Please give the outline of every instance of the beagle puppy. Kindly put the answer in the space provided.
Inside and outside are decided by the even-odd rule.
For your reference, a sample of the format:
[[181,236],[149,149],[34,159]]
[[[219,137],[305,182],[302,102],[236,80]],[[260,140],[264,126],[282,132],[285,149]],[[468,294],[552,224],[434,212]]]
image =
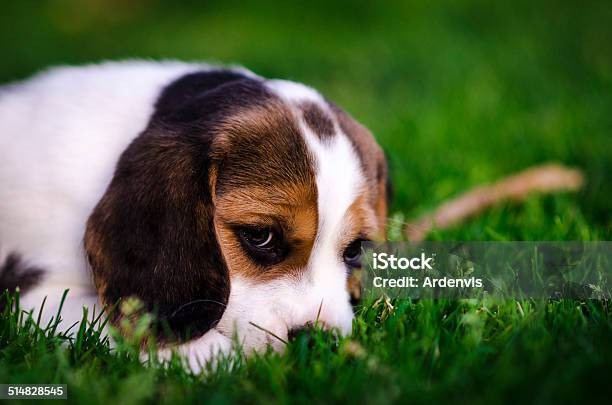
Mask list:
[[[25,81],[0,87],[0,289],[21,289],[21,308],[37,312],[46,296],[43,322],[56,314],[64,290],[70,289],[61,312],[65,328],[82,319],[83,310],[113,306],[118,300],[136,296],[174,335],[173,346],[188,357],[192,368],[220,352],[230,351],[234,336],[248,352],[270,346],[277,349],[298,330],[315,322],[345,334],[351,332],[353,315],[350,292],[354,288],[351,271],[360,265],[360,241],[383,237],[387,206],[387,167],[384,154],[368,130],[313,89],[294,82],[264,79],[242,68],[223,68],[193,63],[130,61],[75,67],[56,67]],[[118,326],[123,315],[120,311],[112,311],[110,321]]]

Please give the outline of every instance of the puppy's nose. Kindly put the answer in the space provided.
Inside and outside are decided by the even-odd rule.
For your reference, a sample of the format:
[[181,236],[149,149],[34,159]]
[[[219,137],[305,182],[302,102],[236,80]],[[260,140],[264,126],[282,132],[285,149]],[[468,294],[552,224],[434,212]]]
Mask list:
[[295,340],[298,336],[305,335],[309,341],[309,339],[313,328],[311,324],[307,324],[297,327],[293,328],[288,331],[288,339],[291,341]]

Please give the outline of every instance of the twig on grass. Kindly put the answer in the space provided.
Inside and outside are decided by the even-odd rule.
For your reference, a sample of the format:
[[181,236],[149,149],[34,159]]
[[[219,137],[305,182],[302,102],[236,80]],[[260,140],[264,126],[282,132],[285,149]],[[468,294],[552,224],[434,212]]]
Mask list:
[[504,200],[517,201],[523,201],[531,192],[549,193],[561,191],[578,191],[584,183],[583,173],[579,170],[570,168],[554,163],[550,163],[542,165],[535,166],[513,175],[501,179],[491,185],[477,187],[460,195],[441,205],[432,212],[406,224],[405,233],[408,240],[413,241],[422,241],[432,229],[446,229],[469,217],[473,216],[494,205]]

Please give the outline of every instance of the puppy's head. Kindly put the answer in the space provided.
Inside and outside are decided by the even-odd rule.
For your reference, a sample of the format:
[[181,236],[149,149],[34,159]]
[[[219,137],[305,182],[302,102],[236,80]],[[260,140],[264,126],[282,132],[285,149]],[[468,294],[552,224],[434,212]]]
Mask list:
[[229,337],[237,334],[246,349],[279,346],[292,330],[314,322],[349,333],[353,316],[350,293],[350,272],[360,265],[360,241],[384,237],[387,171],[383,153],[369,132],[339,108],[330,103],[313,90],[291,82],[267,80],[231,71],[212,71],[190,74],[167,87],[162,93],[148,126],[122,154],[110,185],[88,221],[84,242],[99,295],[107,305],[127,296],[136,296],[163,319],[180,338],[197,337],[213,327]]

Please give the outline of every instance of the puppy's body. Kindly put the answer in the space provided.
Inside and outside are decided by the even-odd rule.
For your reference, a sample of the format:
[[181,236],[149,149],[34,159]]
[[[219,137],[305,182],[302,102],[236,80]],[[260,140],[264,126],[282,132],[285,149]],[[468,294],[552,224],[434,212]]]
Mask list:
[[27,81],[5,87],[0,90],[0,240],[0,264],[8,254],[17,254],[29,266],[34,265],[44,270],[40,285],[22,296],[23,308],[36,308],[47,297],[46,317],[52,317],[64,290],[70,288],[69,300],[61,313],[66,327],[82,318],[82,305],[91,306],[98,301],[82,244],[87,220],[109,184],[120,154],[146,126],[154,109],[154,104],[164,86],[185,73],[208,67],[177,63],[126,62],[78,67],[60,67],[44,72]]
[[[192,366],[218,349],[227,349],[235,332],[246,348],[278,347],[290,330],[318,320],[345,333],[350,331],[352,315],[346,284],[349,270],[345,259],[348,245],[381,232],[386,211],[385,190],[386,168],[382,154],[367,131],[311,88],[290,82],[265,80],[243,69],[221,69],[198,64],[131,62],[52,69],[24,82],[0,89],[0,263],[20,255],[23,279],[34,268],[43,270],[38,283],[23,295],[23,307],[36,309],[46,295],[46,320],[54,314],[64,289],[71,289],[62,314],[66,327],[82,318],[82,306],[99,308],[123,297],[136,295],[178,330],[186,327],[195,338],[179,346],[191,357]],[[277,239],[278,246],[258,248],[259,232]]]

